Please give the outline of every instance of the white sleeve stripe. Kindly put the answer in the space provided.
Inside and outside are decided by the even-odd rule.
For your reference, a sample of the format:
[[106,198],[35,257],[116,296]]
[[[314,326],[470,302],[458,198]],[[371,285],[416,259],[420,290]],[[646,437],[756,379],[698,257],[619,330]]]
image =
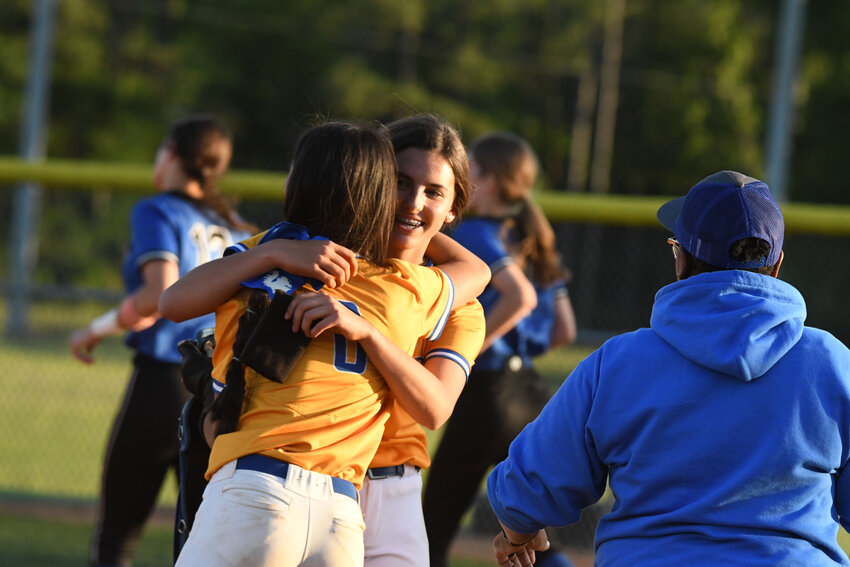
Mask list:
[[241,243],[235,243],[227,248],[226,251],[230,253],[230,254],[235,253],[243,252],[247,250],[247,246]]
[[426,360],[436,357],[449,359],[457,363],[462,369],[467,379],[468,379],[471,367],[470,363],[463,356],[456,352],[446,349],[439,348],[430,351],[426,356],[425,359]]
[[515,263],[514,258],[508,255],[493,262],[489,266],[492,274],[499,270],[507,266]]
[[179,257],[170,251],[158,250],[156,251],[151,251],[140,255],[136,260],[136,265],[141,266],[150,261],[155,260],[164,260],[179,264]]
[[445,277],[448,282],[449,293],[448,294],[448,300],[446,306],[435,327],[426,338],[428,340],[433,341],[439,338],[444,328],[452,308],[454,300],[454,286],[450,277],[443,272],[441,272]]
[[216,394],[220,394],[222,392],[225,387],[225,383],[220,382],[214,379],[212,379],[212,387],[214,391]]

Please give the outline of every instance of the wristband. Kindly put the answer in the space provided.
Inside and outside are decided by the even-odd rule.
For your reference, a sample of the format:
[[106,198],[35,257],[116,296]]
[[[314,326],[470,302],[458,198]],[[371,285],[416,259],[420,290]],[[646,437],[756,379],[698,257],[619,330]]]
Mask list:
[[118,309],[116,308],[107,312],[91,321],[88,327],[89,332],[98,337],[104,337],[108,335],[119,333],[123,330],[118,321]]
[[520,543],[515,543],[510,540],[507,536],[503,527],[501,533],[504,540],[509,545],[513,547],[522,547],[526,545],[532,541],[537,535],[536,533],[532,535],[529,539],[524,542]]

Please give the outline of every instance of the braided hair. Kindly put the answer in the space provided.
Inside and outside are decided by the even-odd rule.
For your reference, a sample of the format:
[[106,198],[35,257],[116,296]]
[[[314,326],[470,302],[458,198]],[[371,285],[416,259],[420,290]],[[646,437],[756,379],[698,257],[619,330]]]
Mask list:
[[250,289],[247,303],[247,308],[238,321],[238,326],[233,345],[234,356],[229,363],[226,372],[226,386],[214,401],[210,409],[211,416],[219,422],[218,429],[218,435],[235,431],[242,411],[246,391],[245,366],[239,357],[259,320],[270,304],[270,299],[264,290]]

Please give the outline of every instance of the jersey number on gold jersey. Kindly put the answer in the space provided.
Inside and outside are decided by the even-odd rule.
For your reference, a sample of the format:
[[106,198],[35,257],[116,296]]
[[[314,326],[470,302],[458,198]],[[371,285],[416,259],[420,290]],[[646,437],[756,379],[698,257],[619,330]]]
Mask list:
[[[356,341],[349,341],[343,336],[339,334],[334,334],[334,368],[341,372],[358,374],[362,374],[366,371],[367,357],[365,351]],[[340,300],[341,303],[358,315],[361,315],[359,308],[353,302]],[[348,354],[353,350],[353,361]]]

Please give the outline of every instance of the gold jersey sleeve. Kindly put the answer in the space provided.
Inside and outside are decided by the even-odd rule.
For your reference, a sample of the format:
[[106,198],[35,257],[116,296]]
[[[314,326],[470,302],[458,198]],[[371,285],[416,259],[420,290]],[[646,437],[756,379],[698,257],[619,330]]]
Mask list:
[[[452,311],[441,336],[435,340],[420,339],[417,345],[416,356],[423,363],[431,357],[442,357],[454,361],[461,367],[468,378],[471,367],[483,344],[485,333],[485,321],[482,307],[476,299]],[[427,446],[426,434],[422,426],[418,424],[400,404],[397,399],[393,398],[389,418],[386,424],[379,448],[369,467],[379,467],[409,464],[425,468],[430,466],[430,458]]]
[[[270,381],[249,368],[245,369],[246,395],[236,432],[219,436],[213,446],[207,476],[229,461],[248,454],[260,453],[295,464],[303,468],[352,481],[359,487],[380,441],[392,399],[388,388],[359,345],[331,332],[326,332],[311,341],[303,355],[283,383]],[[394,260],[383,269],[361,260],[356,275],[340,288],[323,290],[365,318],[403,350],[412,355],[420,337],[438,337],[448,317],[453,297],[451,280],[439,270]],[[250,291],[241,290],[217,310],[213,379],[226,386],[226,369],[233,357],[233,343]],[[307,288],[298,293],[314,293]]]

